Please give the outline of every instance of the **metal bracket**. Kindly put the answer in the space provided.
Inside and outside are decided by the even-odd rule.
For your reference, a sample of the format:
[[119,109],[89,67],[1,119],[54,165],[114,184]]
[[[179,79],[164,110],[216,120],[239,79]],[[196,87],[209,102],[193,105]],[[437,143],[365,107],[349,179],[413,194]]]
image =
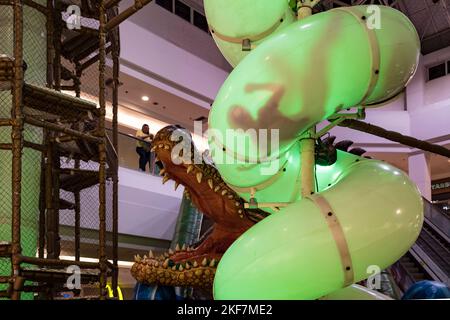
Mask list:
[[247,52],[252,50],[251,44],[251,40],[249,39],[243,39],[242,42],[242,51]]
[[340,114],[339,113],[335,114],[329,118],[328,117],[328,121],[331,123],[322,129],[317,133],[316,133],[314,138],[317,139],[321,137],[331,130],[333,128],[337,126],[345,120],[348,119],[355,119],[362,120],[366,118],[365,108],[358,108],[358,110],[356,113]]

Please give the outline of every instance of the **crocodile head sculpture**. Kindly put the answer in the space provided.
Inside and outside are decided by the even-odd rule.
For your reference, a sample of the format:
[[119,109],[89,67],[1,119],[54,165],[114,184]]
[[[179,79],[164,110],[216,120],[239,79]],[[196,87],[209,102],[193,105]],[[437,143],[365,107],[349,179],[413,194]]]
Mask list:
[[[268,213],[259,209],[248,209],[244,208],[245,201],[224,182],[215,166],[204,159],[192,142],[191,136],[179,126],[169,126],[160,130],[156,135],[153,141],[153,150],[164,167],[161,171],[163,184],[170,180],[174,180],[176,189],[181,183],[185,188],[185,194],[200,211],[214,221],[212,229],[204,235],[196,246],[190,247],[185,244],[177,246],[175,250],[170,250],[157,258],[151,251],[148,256],[141,257],[137,256],[130,272],[137,281],[142,283],[181,287],[185,286],[211,289],[213,283],[216,267],[223,254],[234,241],[249,228],[266,217]],[[335,143],[336,137],[331,136],[322,140],[318,140],[316,147],[316,161],[325,165],[330,165],[336,161],[336,149],[361,156],[366,152],[360,148],[350,148],[353,142],[346,140]]]
[[195,147],[189,134],[178,126],[169,126],[160,130],[155,136],[153,143],[153,150],[156,154],[158,160],[164,165],[160,173],[163,177],[163,184],[170,180],[174,180],[176,189],[181,183],[185,188],[185,194],[200,211],[214,222],[213,229],[204,236],[198,245],[192,248],[186,245],[178,245],[175,251],[170,250],[161,256],[155,257],[152,252],[142,258],[137,256],[131,271],[132,275],[138,282],[171,286],[190,286],[211,289],[217,264],[224,253],[233,242],[243,233],[257,222],[269,215],[260,209],[244,209],[245,201],[226,185],[214,165],[207,163]]

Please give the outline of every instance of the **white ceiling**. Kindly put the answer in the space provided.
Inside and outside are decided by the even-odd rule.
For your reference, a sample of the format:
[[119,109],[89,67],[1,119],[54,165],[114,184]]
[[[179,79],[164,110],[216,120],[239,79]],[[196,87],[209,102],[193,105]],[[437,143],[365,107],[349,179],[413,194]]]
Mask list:
[[[121,72],[120,80],[123,84],[119,90],[119,103],[126,107],[150,116],[162,121],[172,124],[179,124],[193,131],[193,121],[198,118],[203,117],[208,118],[209,110],[152,85]],[[149,97],[151,101],[144,102],[141,97],[145,95]]]

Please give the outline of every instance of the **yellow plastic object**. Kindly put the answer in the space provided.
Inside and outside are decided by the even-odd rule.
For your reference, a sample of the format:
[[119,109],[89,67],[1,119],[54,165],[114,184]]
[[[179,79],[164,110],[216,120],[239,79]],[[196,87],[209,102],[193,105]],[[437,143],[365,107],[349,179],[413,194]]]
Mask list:
[[[367,271],[369,267],[375,265],[382,269],[386,268],[399,259],[411,246],[417,238],[423,224],[422,201],[418,189],[403,172],[385,163],[373,160],[356,162],[346,168],[337,178],[335,185],[319,194],[332,206],[331,217],[310,199],[304,199],[292,204],[278,213],[274,214],[257,224],[240,237],[227,251],[220,262],[216,274],[214,285],[214,298],[219,299],[316,299],[344,287],[346,273],[353,274],[352,283],[365,279],[370,275]],[[339,248],[335,235],[340,232],[329,227],[327,219],[338,219],[346,244],[343,248]],[[344,264],[340,253],[341,249],[349,251],[351,264]]]
[[[106,286],[106,288],[108,291],[108,297],[110,298],[114,298],[114,292],[112,288],[108,283]],[[124,300],[123,297],[123,295],[120,287],[118,286],[117,285],[118,299],[119,300]]]
[[[211,33],[217,45],[230,64],[234,67],[252,50],[271,36],[291,24],[295,21],[295,14],[289,6],[289,0],[205,0],[204,5]],[[243,51],[243,40],[249,39],[250,51]]]
[[374,290],[371,290],[365,287],[356,284],[336,291],[330,294],[319,299],[320,300],[393,300],[392,298]]

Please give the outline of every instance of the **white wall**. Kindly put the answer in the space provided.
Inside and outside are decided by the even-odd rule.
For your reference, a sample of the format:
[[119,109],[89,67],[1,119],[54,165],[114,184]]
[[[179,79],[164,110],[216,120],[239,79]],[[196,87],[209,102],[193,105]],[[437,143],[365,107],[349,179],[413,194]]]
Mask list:
[[219,89],[228,75],[228,72],[213,65],[185,50],[139,26],[126,20],[120,27],[121,39],[121,70],[143,81],[145,81],[204,107],[209,109],[211,100],[214,100]]
[[[180,186],[177,191],[174,191],[174,181],[169,181],[162,186],[162,178],[153,176],[149,174],[119,167],[119,233],[164,240],[172,240],[174,233],[178,216],[184,188]],[[81,218],[80,222],[81,228],[91,229],[95,229],[99,226],[98,211],[98,206],[93,204],[98,203],[98,185],[81,191]],[[74,213],[70,210],[61,210],[61,214],[60,223],[63,225],[74,226]],[[61,197],[71,202],[75,202],[71,193],[61,192]],[[112,182],[107,181],[107,190],[112,190]],[[106,199],[110,198],[108,191]]]
[[172,240],[174,233],[182,197],[183,191],[182,186],[175,192],[173,181],[169,181],[163,185],[161,177],[156,177],[133,170],[123,168],[119,168],[119,233],[124,234],[129,234],[157,239]]
[[[231,70],[231,67],[222,55],[215,44],[213,39],[210,34],[202,30],[158,5],[154,2],[152,2],[132,16],[129,21],[142,27],[156,35],[185,50],[207,62],[227,71]],[[121,11],[133,4],[135,0],[122,0],[120,4]]]
[[[367,115],[366,122],[391,130],[423,140],[438,139],[442,145],[450,140],[450,75],[430,81],[426,81],[427,77],[426,66],[442,61],[446,59],[450,59],[450,47],[426,56],[421,57],[420,64],[417,72],[407,88],[406,92],[406,96],[402,96],[397,100],[388,105],[378,109],[367,109]],[[345,128],[335,128],[330,132],[334,135],[338,136],[338,140],[342,140],[347,139],[355,141],[358,145],[365,147],[368,151],[377,152],[409,152],[412,148],[407,148],[387,140]]]

